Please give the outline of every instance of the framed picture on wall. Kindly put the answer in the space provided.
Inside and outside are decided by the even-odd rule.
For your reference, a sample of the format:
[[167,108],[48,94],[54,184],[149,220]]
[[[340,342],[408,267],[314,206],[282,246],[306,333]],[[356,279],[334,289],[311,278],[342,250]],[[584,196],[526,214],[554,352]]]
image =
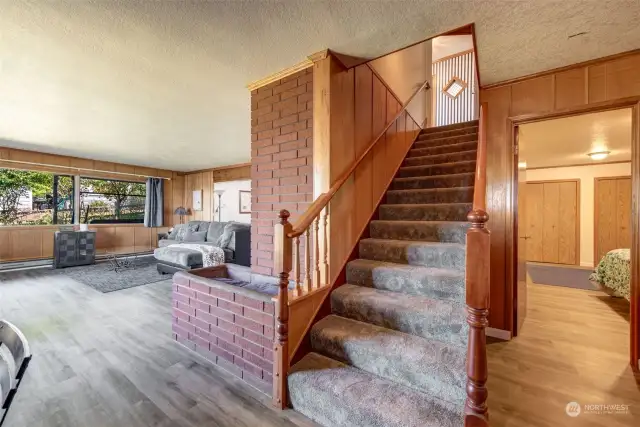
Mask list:
[[196,190],[194,191],[193,192],[193,210],[196,211],[201,211],[202,209],[202,190]]
[[239,213],[243,214],[247,214],[251,213],[251,192],[246,190],[239,190]]

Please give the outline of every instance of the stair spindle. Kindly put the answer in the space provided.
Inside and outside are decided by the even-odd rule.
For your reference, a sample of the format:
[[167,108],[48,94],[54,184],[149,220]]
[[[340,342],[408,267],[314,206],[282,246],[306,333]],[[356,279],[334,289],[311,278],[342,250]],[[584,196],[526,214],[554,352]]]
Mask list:
[[[315,267],[314,271],[313,288],[316,289],[321,286],[320,263],[320,258],[319,235],[319,224],[320,220],[319,216],[315,218],[314,223],[314,236],[315,250],[314,263]],[[326,240],[325,243],[326,246]]]
[[324,210],[323,221],[323,237],[324,241],[323,250],[323,269],[325,284],[327,284],[330,282],[329,275],[328,252],[328,238],[327,227],[329,212],[329,205],[327,205]]
[[300,263],[300,238],[295,236],[294,243],[295,241],[294,260],[294,266],[295,288],[295,296],[302,296],[302,290],[300,276],[301,278]]
[[311,278],[311,235],[310,228],[307,228],[305,232],[305,270],[304,287],[306,292],[311,291],[311,283],[312,285]]

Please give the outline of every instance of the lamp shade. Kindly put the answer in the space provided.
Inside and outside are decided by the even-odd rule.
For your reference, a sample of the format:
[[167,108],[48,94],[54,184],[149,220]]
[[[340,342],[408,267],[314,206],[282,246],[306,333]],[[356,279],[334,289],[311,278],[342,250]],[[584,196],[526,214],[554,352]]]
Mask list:
[[180,206],[181,207],[176,208],[174,212],[175,215],[187,215],[187,211],[184,207]]

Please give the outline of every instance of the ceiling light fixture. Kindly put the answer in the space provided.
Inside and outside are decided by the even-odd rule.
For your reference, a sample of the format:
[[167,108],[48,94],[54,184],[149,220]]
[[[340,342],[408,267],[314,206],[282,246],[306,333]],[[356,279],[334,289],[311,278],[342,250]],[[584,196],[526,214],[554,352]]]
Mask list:
[[598,152],[594,152],[587,154],[592,160],[602,160],[606,158],[612,152],[608,151],[596,151]]

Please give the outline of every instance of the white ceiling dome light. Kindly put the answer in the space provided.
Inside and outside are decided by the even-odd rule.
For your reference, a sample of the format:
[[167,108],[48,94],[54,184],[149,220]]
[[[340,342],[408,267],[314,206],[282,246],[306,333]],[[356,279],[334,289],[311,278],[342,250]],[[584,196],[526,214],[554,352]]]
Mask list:
[[608,157],[611,152],[609,151],[597,151],[586,154],[593,160],[603,160]]

